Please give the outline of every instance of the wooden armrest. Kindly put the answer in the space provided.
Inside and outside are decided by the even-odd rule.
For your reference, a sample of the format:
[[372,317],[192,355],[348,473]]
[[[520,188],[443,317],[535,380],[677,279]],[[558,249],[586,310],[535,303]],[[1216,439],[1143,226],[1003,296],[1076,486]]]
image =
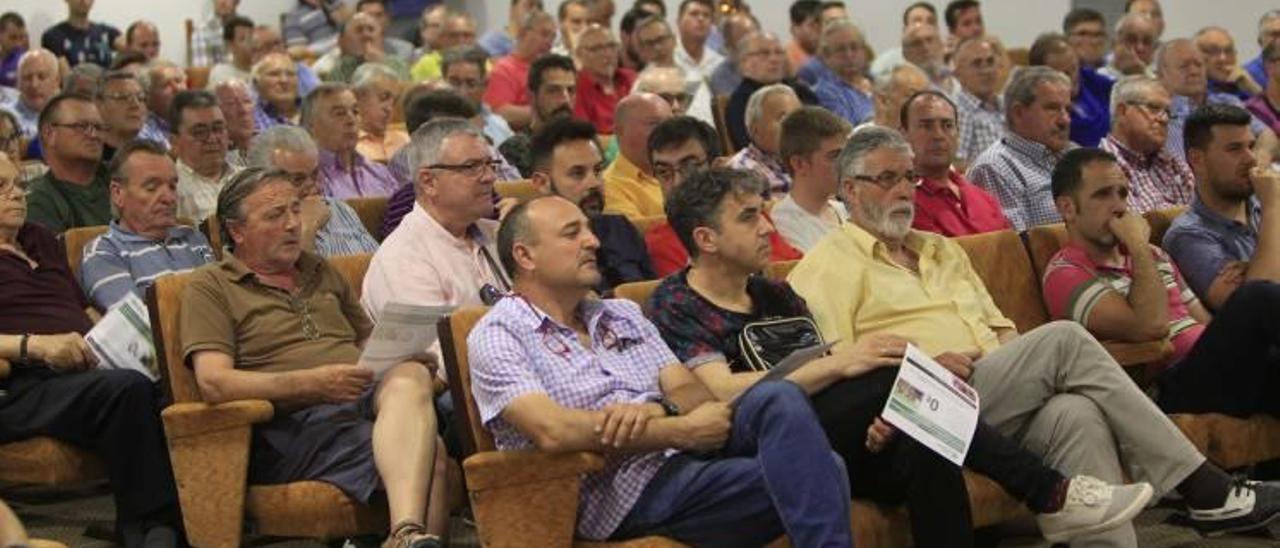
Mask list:
[[11,371],[11,365],[9,361],[4,359],[0,359],[0,379],[6,378],[10,375]]
[[602,469],[604,465],[603,457],[591,452],[550,453],[530,449],[514,451],[490,451],[478,453],[466,459],[463,463],[469,489],[474,491],[544,482],[577,476]]
[[1173,355],[1174,349],[1171,343],[1167,340],[1159,340],[1139,343],[1130,343],[1111,341],[1103,341],[1103,346],[1122,367],[1127,367],[1144,364],[1163,362]]
[[274,412],[272,404],[265,400],[238,400],[219,404],[211,404],[200,402],[175,403],[163,410],[162,417],[167,435],[170,439],[202,435],[228,429],[252,425],[270,420]]

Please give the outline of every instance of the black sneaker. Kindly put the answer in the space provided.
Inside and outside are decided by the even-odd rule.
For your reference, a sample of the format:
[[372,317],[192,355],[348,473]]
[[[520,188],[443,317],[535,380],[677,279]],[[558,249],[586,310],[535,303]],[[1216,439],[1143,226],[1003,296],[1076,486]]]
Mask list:
[[1272,482],[1257,482],[1240,477],[1235,480],[1228,493],[1227,499],[1221,507],[1209,509],[1188,509],[1188,516],[1191,523],[1201,534],[1212,537],[1227,534],[1255,530],[1266,526],[1280,516],[1280,485]]

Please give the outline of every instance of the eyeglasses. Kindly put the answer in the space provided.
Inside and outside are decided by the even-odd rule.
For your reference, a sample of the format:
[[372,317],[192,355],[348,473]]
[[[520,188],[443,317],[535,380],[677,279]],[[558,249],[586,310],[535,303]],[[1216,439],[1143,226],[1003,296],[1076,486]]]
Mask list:
[[103,98],[110,101],[126,103],[133,103],[144,104],[147,97],[145,93],[140,92],[138,93],[109,93],[103,94]]
[[678,176],[684,177],[698,170],[705,168],[709,162],[707,159],[688,159],[673,166],[668,164],[654,163],[654,175],[661,180],[672,180]]
[[200,141],[206,141],[214,136],[220,136],[225,134],[227,129],[225,124],[219,123],[209,125],[197,125],[192,127],[188,130],[188,134],[193,138]]
[[87,136],[105,132],[106,127],[103,123],[87,122],[77,122],[75,123],[51,123],[50,125],[54,127],[73,129],[77,132]]
[[1166,119],[1171,119],[1173,116],[1172,112],[1168,106],[1151,102],[1139,101],[1128,101],[1126,104],[1139,107],[1144,111],[1151,116],[1158,118],[1162,116]]
[[497,160],[491,159],[485,160],[475,160],[459,164],[435,164],[427,166],[428,169],[436,169],[452,171],[466,177],[479,177],[486,174],[495,174],[500,163]]
[[900,174],[892,171],[887,171],[875,176],[867,175],[853,175],[852,179],[873,183],[883,189],[887,190],[892,188],[904,181],[909,183],[913,186],[919,186],[920,180],[916,172],[910,170]]

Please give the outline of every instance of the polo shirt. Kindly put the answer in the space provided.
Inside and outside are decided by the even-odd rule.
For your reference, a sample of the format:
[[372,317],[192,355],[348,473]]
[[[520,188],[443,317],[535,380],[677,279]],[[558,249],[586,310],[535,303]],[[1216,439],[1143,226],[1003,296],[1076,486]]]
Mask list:
[[0,333],[18,335],[25,333],[40,334],[54,334],[72,332],[85,334],[93,327],[85,311],[89,304],[73,278],[68,265],[64,246],[52,232],[42,226],[27,221],[18,231],[15,245],[38,265],[33,269],[26,260],[8,251],[0,250],[0,311]]
[[769,213],[778,234],[790,245],[802,252],[812,249],[823,236],[842,225],[849,218],[844,204],[836,200],[828,200],[826,206],[835,216],[836,222],[832,225],[822,217],[809,212],[796,203],[789,193],[783,199],[773,206]]
[[961,88],[951,95],[957,107],[959,120],[959,143],[956,156],[972,162],[1004,133],[1004,114],[1003,101],[998,96],[986,102]]
[[[663,368],[679,365],[654,326],[644,317],[636,303],[619,299],[581,301],[575,312],[586,328],[588,342],[582,341],[574,330],[558,322],[518,294],[499,301],[473,328],[467,339],[472,389],[482,424],[493,434],[495,447],[502,451],[534,448],[532,440],[501,415],[517,397],[542,393],[564,408],[595,411],[616,403],[640,403],[656,401],[663,395],[658,379]],[[672,452],[663,450],[640,453],[604,453],[604,468],[583,476],[576,531],[580,537],[601,540],[607,538],[617,529]]]
[[607,92],[596,76],[585,70],[580,70],[577,75],[577,85],[574,106],[574,117],[591,122],[600,134],[614,134],[614,111],[619,100],[629,94],[636,77],[636,73],[626,68],[620,68],[615,71],[612,84],[614,88],[612,93]]
[[113,58],[113,44],[121,34],[119,30],[109,25],[91,22],[88,29],[81,29],[63,21],[45,31],[40,39],[42,47],[50,51],[56,56],[65,58],[71,67],[84,63],[92,63],[104,67],[110,66]]
[[953,192],[947,183],[923,176],[914,196],[915,214],[912,225],[915,229],[953,237],[996,231],[1012,227],[996,199],[983,189],[971,183],[957,170],[953,168],[948,171],[948,181],[956,186],[958,192]]
[[1127,147],[1112,135],[1108,135],[1101,143],[1099,148],[1114,155],[1120,168],[1131,184],[1128,200],[1129,207],[1137,213],[1188,205],[1195,195],[1195,177],[1186,162],[1170,154],[1163,148],[1147,154],[1140,153]]
[[1110,96],[1114,81],[1091,69],[1081,67],[1078,77],[1079,92],[1072,101],[1070,138],[1072,142],[1085,147],[1097,146],[1098,142],[1110,131]]
[[1034,226],[1062,222],[1053,200],[1051,186],[1051,174],[1057,163],[1066,152],[1077,147],[1071,143],[1058,152],[1050,151],[1045,145],[1022,137],[1008,130],[1004,135],[973,160],[967,175],[968,179],[996,196],[1006,216],[1016,230],[1021,231]]
[[1268,127],[1275,133],[1280,134],[1280,112],[1268,99],[1265,93],[1261,93],[1247,100],[1244,104],[1254,118],[1260,121]]
[[[1133,284],[1133,259],[1122,247],[1123,264],[1099,264],[1094,262],[1082,247],[1069,241],[1047,264],[1043,278],[1043,295],[1048,311],[1053,318],[1071,320],[1086,326],[1096,304],[1107,294],[1116,294],[1127,300]],[[1176,351],[1166,366],[1186,357],[1206,327],[1190,316],[1189,307],[1198,300],[1193,292],[1186,284],[1178,270],[1158,247],[1151,245],[1149,250],[1154,256],[1157,271],[1166,290],[1168,317],[1169,339]]]
[[650,316],[667,344],[679,360],[691,369],[710,363],[726,363],[734,373],[753,371],[742,355],[737,341],[743,328],[750,322],[773,318],[808,317],[809,313],[805,302],[785,282],[775,281],[760,275],[752,275],[747,280],[746,292],[751,298],[752,310],[748,313],[724,309],[704,297],[688,284],[688,268],[663,279],[651,296],[649,303]]
[[341,199],[361,197],[375,197],[390,196],[403,185],[394,177],[385,165],[367,160],[356,151],[352,151],[352,164],[349,170],[342,164],[337,153],[324,149],[318,150],[320,186],[325,196]]
[[602,174],[604,184],[605,212],[621,214],[633,221],[639,218],[664,215],[664,197],[661,183],[651,175],[643,172],[623,154],[619,154],[615,160]]
[[51,170],[30,183],[27,199],[27,220],[36,222],[57,233],[76,227],[107,225],[113,217],[113,208],[110,200],[109,187],[109,176],[105,167],[100,165],[89,184],[84,186],[71,183],[58,179]]
[[126,228],[117,220],[112,220],[107,231],[85,245],[79,272],[79,286],[97,309],[105,311],[132,293],[144,299],[146,290],[158,278],[168,274],[185,272],[215,261],[214,253],[207,239],[197,229],[184,225],[176,225],[168,229],[166,236],[161,241],[140,235]]
[[777,193],[786,194],[790,189],[792,180],[790,174],[783,167],[780,159],[777,155],[765,152],[752,142],[731,156],[727,163],[729,168],[749,171],[757,174],[767,182],[768,186],[765,194]]
[[483,96],[483,102],[495,110],[510,104],[521,106],[529,105],[531,100],[528,90],[528,76],[530,68],[530,62],[513,55],[509,55],[499,59],[495,62],[489,75],[489,81]]
[[177,216],[198,221],[202,221],[216,212],[218,196],[223,186],[237,172],[224,164],[221,177],[213,178],[206,177],[198,173],[178,158],[176,166],[178,176],[177,191]]
[[[657,276],[664,277],[686,267],[689,263],[689,254],[669,222],[664,222],[649,229],[645,236],[645,242]],[[770,262],[798,260],[805,255],[787,243],[777,231],[773,231],[768,235],[771,248]]]
[[1238,261],[1251,261],[1258,243],[1258,228],[1261,224],[1262,214],[1261,205],[1256,196],[1250,198],[1247,207],[1247,224],[1227,218],[1208,208],[1197,196],[1188,210],[1174,220],[1164,236],[1161,246],[1175,262],[1190,287],[1203,299],[1207,294],[1208,288],[1227,263]]
[[1001,346],[995,329],[1016,327],[997,308],[962,248],[953,241],[940,235],[912,230],[907,235],[905,245],[919,256],[919,274],[913,272],[893,262],[884,243],[855,223],[846,223],[842,228],[822,240],[789,274],[788,283],[807,303],[826,341],[853,341],[870,334],[887,333],[910,339],[929,355],[977,350],[988,353]]
[[192,355],[201,351],[218,351],[233,357],[236,369],[276,373],[310,368],[326,364],[356,364],[361,352],[359,345],[372,332],[372,324],[359,305],[352,290],[338,271],[317,255],[302,250],[297,262],[297,290],[293,293],[265,284],[233,254],[226,254],[222,261],[195,269],[184,292],[179,321],[184,362],[189,365]]

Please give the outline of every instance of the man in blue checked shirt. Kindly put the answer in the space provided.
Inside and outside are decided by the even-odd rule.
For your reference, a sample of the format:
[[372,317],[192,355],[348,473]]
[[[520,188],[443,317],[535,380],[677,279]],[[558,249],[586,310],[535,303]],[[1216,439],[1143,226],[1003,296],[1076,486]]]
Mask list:
[[851,546],[847,476],[839,458],[832,453],[804,393],[791,382],[762,382],[730,405],[718,401],[674,356],[652,324],[628,301],[587,298],[601,280],[595,257],[599,243],[579,207],[562,197],[544,196],[519,204],[505,218],[497,236],[499,257],[514,279],[514,294],[500,301],[467,337],[473,389],[481,417],[501,451],[533,447],[547,452],[592,451],[606,455],[605,469],[584,477],[577,534],[588,539],[624,539],[657,534],[698,546],[762,545],[786,531],[795,546]]
[[86,244],[79,274],[80,287],[96,308],[105,311],[132,293],[140,297],[155,280],[163,275],[188,271],[215,260],[208,240],[196,229],[178,223],[176,217],[178,176],[174,163],[158,143],[136,139],[124,145],[109,165],[111,202],[120,215],[110,223],[108,232]]

